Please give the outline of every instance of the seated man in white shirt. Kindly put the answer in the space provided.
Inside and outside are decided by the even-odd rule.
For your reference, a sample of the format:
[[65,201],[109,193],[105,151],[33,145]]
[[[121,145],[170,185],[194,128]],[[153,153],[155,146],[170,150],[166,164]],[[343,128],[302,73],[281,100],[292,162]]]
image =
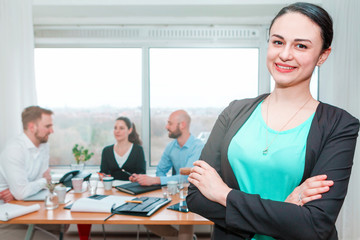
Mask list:
[[47,142],[50,134],[53,133],[52,111],[35,106],[32,106],[25,109],[22,113],[22,120],[24,132],[9,142],[5,147],[0,156],[0,191],[9,189],[14,198],[18,200],[22,200],[25,198],[38,192],[45,187],[47,182],[51,181],[49,165],[49,147]]
[[[50,134],[53,133],[52,111],[35,106],[31,106],[25,109],[22,113],[23,133],[10,141],[5,147],[0,156],[0,202],[8,202],[14,199],[21,200],[40,191],[42,189],[46,187],[46,183],[51,181],[49,165],[49,147],[47,142]],[[26,225],[0,224],[0,233],[2,239],[24,239],[26,232]],[[37,239],[48,239],[49,235],[41,231],[36,231],[34,237]],[[60,229],[59,225],[54,225],[51,230],[55,228]]]

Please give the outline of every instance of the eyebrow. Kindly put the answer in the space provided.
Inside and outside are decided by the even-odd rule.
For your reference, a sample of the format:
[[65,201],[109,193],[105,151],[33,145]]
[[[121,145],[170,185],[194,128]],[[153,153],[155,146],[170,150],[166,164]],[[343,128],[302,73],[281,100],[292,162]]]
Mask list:
[[[298,38],[293,40],[296,42],[305,42],[303,41],[308,42],[313,43],[308,39],[302,39]],[[273,34],[272,37],[276,37],[284,40],[284,37],[280,35],[276,34]]]

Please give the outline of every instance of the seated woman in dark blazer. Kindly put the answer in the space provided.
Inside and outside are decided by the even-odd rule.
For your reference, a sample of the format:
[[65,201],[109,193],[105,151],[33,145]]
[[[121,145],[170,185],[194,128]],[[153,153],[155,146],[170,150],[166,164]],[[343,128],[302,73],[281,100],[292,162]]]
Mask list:
[[114,136],[116,140],[115,144],[105,147],[102,152],[102,156],[101,163],[100,172],[107,174],[109,174],[118,180],[128,180],[130,176],[129,173],[135,173],[142,174],[146,173],[146,166],[143,149],[141,145],[142,144],[138,134],[136,131],[135,126],[127,117],[120,117],[116,119],[114,127]]

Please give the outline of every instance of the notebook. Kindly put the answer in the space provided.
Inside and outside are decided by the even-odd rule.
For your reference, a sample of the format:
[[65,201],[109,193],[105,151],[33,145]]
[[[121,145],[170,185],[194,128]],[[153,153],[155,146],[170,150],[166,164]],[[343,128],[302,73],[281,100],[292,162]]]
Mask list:
[[143,186],[136,182],[131,182],[133,183],[129,183],[116,186],[115,187],[117,190],[128,193],[134,195],[156,190],[161,189],[161,185]]
[[64,209],[71,209],[72,212],[104,212],[111,213],[113,209],[122,205],[127,201],[131,200],[135,197],[118,196],[108,195],[92,195],[92,196],[85,198],[81,198],[77,200],[72,204],[65,206]]
[[[116,214],[130,215],[139,216],[150,216],[163,206],[172,201],[170,199],[155,197],[139,197],[139,198],[119,196],[105,195],[94,195],[87,198],[83,198],[79,199],[72,204],[65,206],[64,209],[70,209],[74,212],[104,212],[113,213],[109,216]],[[126,202],[131,200],[136,202]]]
[[139,216],[146,216],[146,217],[150,216],[160,208],[170,202],[171,202],[171,200],[166,198],[152,197],[140,197],[138,198],[132,199],[136,201],[140,201],[143,203],[126,203],[116,208],[111,213],[118,214],[130,215]]

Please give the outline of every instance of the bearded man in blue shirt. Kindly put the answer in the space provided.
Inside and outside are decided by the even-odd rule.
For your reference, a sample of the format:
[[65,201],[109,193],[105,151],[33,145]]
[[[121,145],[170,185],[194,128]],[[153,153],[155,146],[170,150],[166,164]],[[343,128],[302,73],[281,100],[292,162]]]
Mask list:
[[[190,125],[191,119],[188,113],[183,110],[178,110],[170,114],[166,127],[169,138],[175,139],[169,143],[166,147],[157,168],[155,177],[142,174],[133,174],[129,179],[133,182],[137,182],[141,185],[147,186],[160,184],[162,185],[166,185],[168,181],[179,181],[180,177],[180,168],[187,167],[193,167],[194,162],[199,159],[204,144],[200,139],[196,139],[190,132]],[[192,238],[197,238],[193,233],[193,226],[187,225],[183,225],[179,226],[179,230],[170,225],[146,225],[146,228],[157,235],[162,237],[166,240],[178,239],[180,240]],[[172,175],[167,177],[167,174],[171,168],[172,170]],[[187,182],[187,176],[182,176],[183,177]]]
[[[187,167],[193,167],[193,162],[198,160],[204,145],[202,141],[194,137],[190,132],[190,125],[191,119],[188,113],[183,110],[178,110],[170,114],[166,127],[169,138],[175,139],[169,143],[166,147],[157,168],[155,177],[150,176],[143,174],[134,174],[130,177],[130,181],[137,182],[141,185],[147,186],[160,184],[162,185],[166,185],[168,181],[179,181],[180,168]],[[173,169],[172,176],[166,176],[170,169]]]

